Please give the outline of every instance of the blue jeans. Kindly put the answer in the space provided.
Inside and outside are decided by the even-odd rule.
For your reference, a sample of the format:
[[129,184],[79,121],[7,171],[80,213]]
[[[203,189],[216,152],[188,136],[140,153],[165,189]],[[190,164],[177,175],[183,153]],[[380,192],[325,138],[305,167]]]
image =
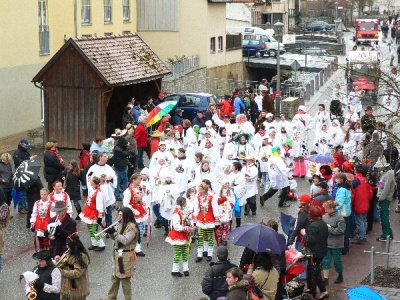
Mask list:
[[138,148],[138,153],[136,157],[135,165],[136,169],[140,168],[140,169],[144,168],[144,164],[143,159],[144,148]]
[[106,220],[106,227],[110,226],[112,223],[112,205],[110,205],[106,207],[105,222]]
[[355,221],[356,225],[358,229],[358,240],[364,240],[366,239],[367,221],[367,214],[362,214],[354,213]]
[[160,204],[157,204],[153,205],[153,211],[156,217],[159,222],[163,222],[164,219],[163,218],[160,213]]
[[21,191],[20,194],[20,198],[18,202],[18,211],[25,210],[27,210],[27,198],[26,193],[25,191]]
[[127,169],[123,170],[117,169],[115,169],[115,172],[117,176],[117,187],[116,187],[114,192],[116,200],[118,200],[120,197],[119,187],[120,187],[122,181],[123,190],[126,190],[128,186],[128,180],[127,173]]

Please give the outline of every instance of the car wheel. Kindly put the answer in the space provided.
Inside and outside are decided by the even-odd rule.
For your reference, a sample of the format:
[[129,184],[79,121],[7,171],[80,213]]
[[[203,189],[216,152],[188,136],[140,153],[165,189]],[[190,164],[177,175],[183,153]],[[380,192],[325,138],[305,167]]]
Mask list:
[[256,51],[255,53],[255,57],[259,58],[260,56],[261,58],[262,54],[260,51]]
[[277,56],[277,52],[274,50],[270,50],[269,52],[269,56],[272,57],[276,57]]

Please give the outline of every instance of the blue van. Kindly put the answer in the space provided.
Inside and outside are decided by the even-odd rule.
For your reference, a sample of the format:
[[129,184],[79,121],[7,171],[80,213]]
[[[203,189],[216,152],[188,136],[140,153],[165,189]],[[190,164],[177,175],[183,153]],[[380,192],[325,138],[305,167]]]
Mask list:
[[242,42],[242,46],[243,56],[251,56],[260,57],[264,56],[267,52],[265,51],[267,51],[265,43],[262,39],[243,39]]
[[194,119],[199,111],[206,111],[210,103],[217,104],[217,100],[215,95],[207,93],[183,93],[179,93],[171,94],[165,97],[163,101],[179,101],[175,107],[171,112],[170,115],[173,116],[176,109],[180,109],[183,110],[183,119],[188,119],[191,121]]

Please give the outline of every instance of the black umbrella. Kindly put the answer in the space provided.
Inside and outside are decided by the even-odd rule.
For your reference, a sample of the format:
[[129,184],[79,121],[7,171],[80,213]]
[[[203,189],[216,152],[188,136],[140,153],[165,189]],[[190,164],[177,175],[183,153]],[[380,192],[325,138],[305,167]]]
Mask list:
[[16,170],[13,176],[13,183],[16,190],[21,191],[25,191],[29,189],[29,188],[38,178],[39,171],[41,166],[39,162],[36,160],[24,160]]

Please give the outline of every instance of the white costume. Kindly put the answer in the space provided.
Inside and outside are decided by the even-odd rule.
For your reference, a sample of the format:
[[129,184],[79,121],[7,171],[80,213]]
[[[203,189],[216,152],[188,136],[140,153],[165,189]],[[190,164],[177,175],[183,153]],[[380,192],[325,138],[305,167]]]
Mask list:
[[330,115],[327,111],[318,111],[315,115],[314,119],[316,132],[319,133],[317,132],[321,131],[322,125],[327,125],[328,129],[329,128],[331,124]]

